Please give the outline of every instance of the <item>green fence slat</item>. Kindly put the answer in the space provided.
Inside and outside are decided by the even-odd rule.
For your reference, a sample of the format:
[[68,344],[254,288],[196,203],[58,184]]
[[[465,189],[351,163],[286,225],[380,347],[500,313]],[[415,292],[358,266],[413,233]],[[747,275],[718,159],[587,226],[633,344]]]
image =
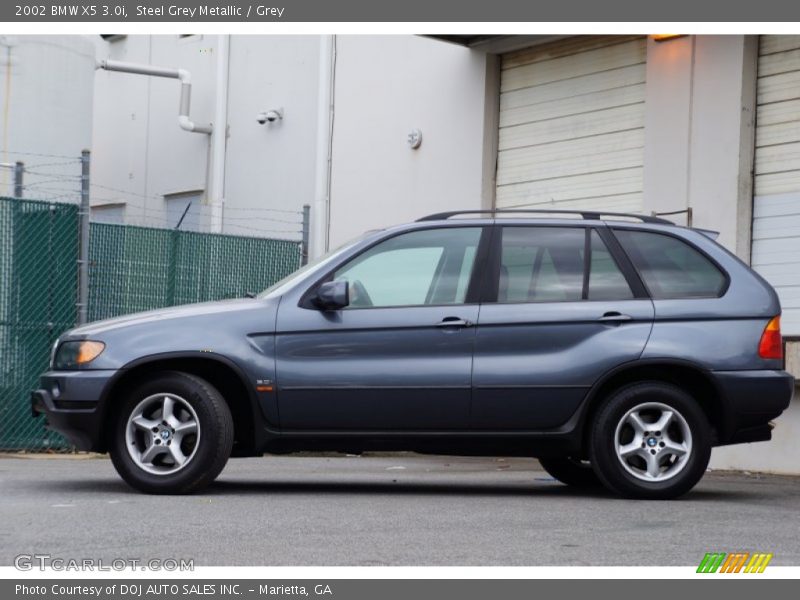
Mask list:
[[90,233],[90,274],[89,319],[94,320],[174,305],[241,297],[247,293],[261,291],[290,274],[300,266],[300,243],[293,241],[230,235],[179,231],[155,228],[99,223],[92,223]]
[[45,430],[43,419],[31,419],[28,392],[35,387],[38,376],[47,368],[52,344],[62,331],[74,325],[76,318],[78,239],[78,206],[68,204],[0,198],[0,374],[0,448],[41,450],[67,448],[66,441],[59,435]]

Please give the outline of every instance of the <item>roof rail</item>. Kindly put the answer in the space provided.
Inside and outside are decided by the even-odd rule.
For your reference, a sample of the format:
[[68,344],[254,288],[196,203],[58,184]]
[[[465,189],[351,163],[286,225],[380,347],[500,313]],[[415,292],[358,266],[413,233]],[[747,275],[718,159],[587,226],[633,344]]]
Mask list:
[[602,216],[634,218],[646,223],[674,225],[674,223],[668,220],[654,216],[626,213],[600,211],[580,210],[531,209],[487,209],[483,210],[475,210],[451,211],[431,214],[416,220],[419,222],[445,220],[458,215],[479,214],[512,214],[516,213],[537,214],[576,214],[587,220],[601,220]]

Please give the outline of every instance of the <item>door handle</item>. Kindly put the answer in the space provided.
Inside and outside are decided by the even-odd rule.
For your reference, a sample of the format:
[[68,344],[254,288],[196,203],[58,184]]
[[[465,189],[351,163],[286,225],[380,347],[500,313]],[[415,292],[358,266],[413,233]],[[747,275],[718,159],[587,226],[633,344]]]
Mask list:
[[471,321],[459,318],[460,317],[445,317],[442,321],[436,324],[436,327],[443,328],[463,328],[470,327],[474,324]]
[[603,322],[624,322],[634,320],[631,316],[614,311],[610,311],[603,314],[604,315],[597,320]]

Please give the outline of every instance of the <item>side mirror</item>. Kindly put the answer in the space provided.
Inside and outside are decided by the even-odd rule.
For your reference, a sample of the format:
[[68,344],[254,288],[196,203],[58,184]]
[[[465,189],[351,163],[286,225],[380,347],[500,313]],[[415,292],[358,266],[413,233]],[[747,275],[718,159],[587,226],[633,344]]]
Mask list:
[[320,285],[312,301],[315,306],[322,310],[337,310],[345,307],[349,305],[349,285],[347,281],[340,280],[326,282]]

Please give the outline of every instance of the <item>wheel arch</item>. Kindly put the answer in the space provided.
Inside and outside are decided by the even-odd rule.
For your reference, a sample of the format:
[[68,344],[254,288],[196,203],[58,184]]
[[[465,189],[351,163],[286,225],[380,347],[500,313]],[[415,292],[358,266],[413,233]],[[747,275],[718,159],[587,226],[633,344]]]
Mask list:
[[[223,397],[231,412],[234,424],[234,446],[232,456],[248,456],[258,454],[260,445],[258,424],[263,421],[258,408],[258,401],[252,388],[246,384],[247,378],[239,366],[227,357],[207,352],[186,351],[155,354],[138,358],[125,365],[106,386],[100,399],[101,415],[101,422],[107,426],[117,417],[120,403],[111,401],[115,395],[127,393],[129,387],[135,384],[136,380],[144,374],[162,371],[180,371],[192,374],[207,381],[217,389]],[[100,438],[101,451],[107,451],[109,444],[108,432]],[[106,426],[104,431],[109,432],[114,428]]]
[[588,447],[588,436],[594,416],[608,396],[615,391],[630,384],[646,381],[654,381],[672,384],[688,393],[698,404],[706,416],[711,427],[714,440],[725,439],[730,433],[729,419],[727,415],[724,395],[708,369],[691,361],[676,359],[647,359],[624,364],[608,372],[592,386],[582,406],[580,418],[580,428],[581,448],[584,452]]

